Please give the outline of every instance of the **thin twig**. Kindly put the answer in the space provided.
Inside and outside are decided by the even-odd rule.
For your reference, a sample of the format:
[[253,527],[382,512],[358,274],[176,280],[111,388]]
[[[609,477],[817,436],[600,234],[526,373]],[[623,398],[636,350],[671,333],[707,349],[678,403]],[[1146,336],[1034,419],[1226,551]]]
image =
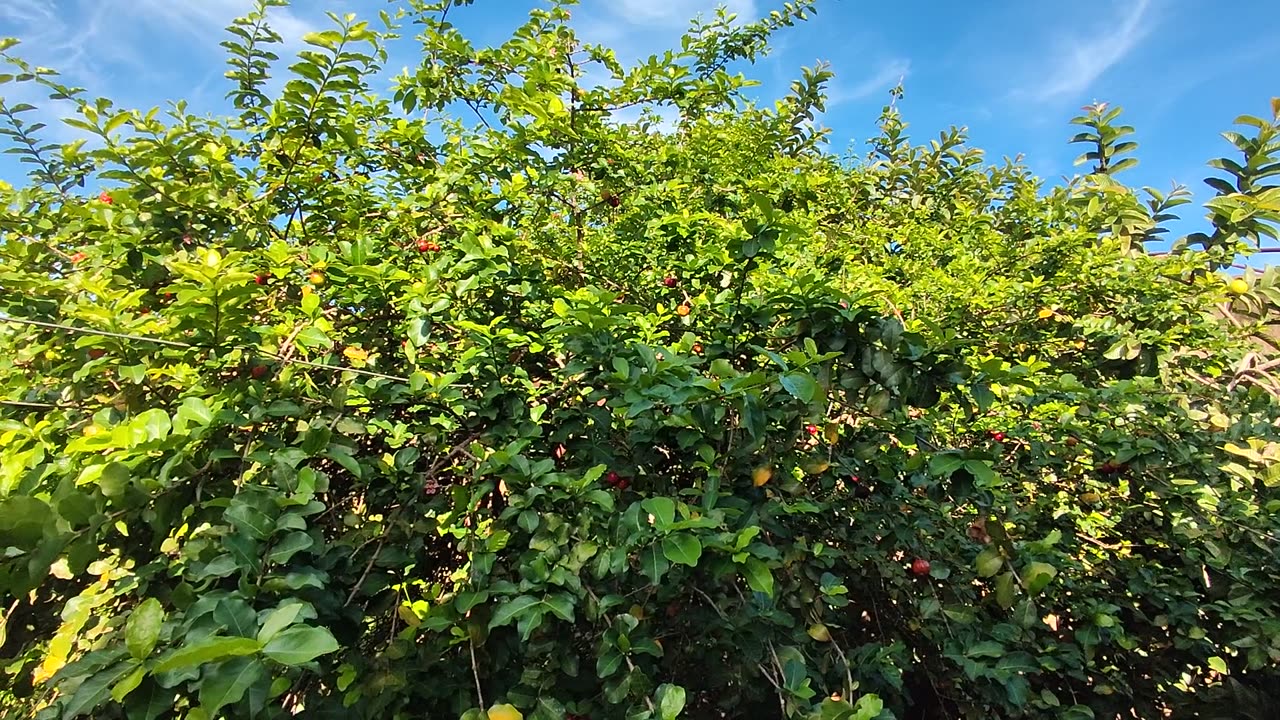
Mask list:
[[470,654],[471,666],[473,673],[478,704],[479,708],[484,708],[486,704],[484,699],[475,651],[475,647],[474,640],[469,637]]
[[380,552],[382,546],[385,539],[385,535],[377,540],[378,544],[358,580],[354,585],[345,602],[344,607],[349,606],[353,601],[361,586],[370,572]]

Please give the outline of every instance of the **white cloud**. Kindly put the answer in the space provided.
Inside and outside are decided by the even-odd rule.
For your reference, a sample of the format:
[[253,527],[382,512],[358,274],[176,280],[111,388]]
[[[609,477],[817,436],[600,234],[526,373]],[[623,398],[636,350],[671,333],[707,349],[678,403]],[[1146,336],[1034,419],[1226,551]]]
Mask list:
[[842,82],[842,75],[838,71],[828,87],[828,106],[833,106],[841,103],[861,100],[892,87],[905,78],[910,73],[910,61],[902,58],[894,58],[880,62],[874,71],[851,85],[847,85]]
[[1148,16],[1151,5],[1150,0],[1134,0],[1121,5],[1122,12],[1091,33],[1060,38],[1045,71],[1035,86],[1020,92],[1040,101],[1050,101],[1079,95],[1087,91],[1097,79],[1131,52],[1149,33],[1152,25]]

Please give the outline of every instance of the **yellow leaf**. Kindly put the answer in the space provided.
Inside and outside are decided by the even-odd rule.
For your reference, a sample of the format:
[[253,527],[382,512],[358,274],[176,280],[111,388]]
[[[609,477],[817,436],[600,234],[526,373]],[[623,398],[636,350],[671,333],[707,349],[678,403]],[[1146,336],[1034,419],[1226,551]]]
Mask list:
[[368,352],[362,348],[355,346],[349,346],[344,349],[343,354],[352,362],[358,364],[364,364],[368,359]]
[[1041,308],[1038,313],[1038,319],[1045,319],[1053,317],[1056,314],[1054,310],[1046,307],[1047,308]]

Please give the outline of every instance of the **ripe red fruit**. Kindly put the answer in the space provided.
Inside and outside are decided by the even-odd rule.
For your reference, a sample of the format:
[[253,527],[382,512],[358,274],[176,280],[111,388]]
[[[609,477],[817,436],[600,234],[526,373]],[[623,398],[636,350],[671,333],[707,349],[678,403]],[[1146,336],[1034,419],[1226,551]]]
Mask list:
[[92,359],[97,360],[105,355],[105,350],[97,348],[88,350],[88,356]]
[[416,242],[416,247],[419,252],[432,252],[437,251],[441,248],[437,243],[420,237]]
[[673,276],[668,276],[664,278],[663,283],[667,288],[673,288],[677,286],[678,282],[677,278]]
[[703,344],[695,342],[692,346],[692,352],[696,354],[701,354],[704,349]]
[[269,369],[264,365],[254,365],[250,370],[251,376],[255,379],[260,379],[266,375]]
[[1004,440],[1005,436],[1003,432],[997,431],[989,431],[989,435],[994,441],[1000,442]]
[[926,576],[930,571],[931,566],[928,560],[921,558],[917,558],[912,561],[911,569],[912,573],[918,576]]
[[630,484],[630,480],[626,478],[621,478],[618,482],[616,486],[619,490],[625,490],[629,488]]
[[850,477],[850,481],[855,484],[860,482],[860,477],[857,475],[851,475]]
[[806,425],[806,430],[810,436],[814,436],[818,435],[820,431],[819,427],[813,424]]
[[104,203],[109,205],[113,203],[113,198],[108,192],[104,191],[99,194],[99,200]]
[[269,281],[269,276],[265,274],[260,274],[255,277],[255,282],[259,285],[266,285]]
[[609,471],[606,476],[606,481],[609,485],[613,486],[617,486],[621,479],[618,473],[613,471]]
[[73,264],[81,262],[87,258],[86,254],[82,252],[76,252],[70,256],[70,260]]

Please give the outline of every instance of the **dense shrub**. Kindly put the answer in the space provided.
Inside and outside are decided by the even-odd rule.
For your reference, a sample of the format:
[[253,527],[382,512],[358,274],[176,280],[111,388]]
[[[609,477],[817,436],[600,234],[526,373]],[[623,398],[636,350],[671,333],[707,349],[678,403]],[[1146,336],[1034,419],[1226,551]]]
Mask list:
[[[412,3],[378,29],[347,16],[308,40],[278,96],[264,95],[274,41],[263,0],[228,38],[235,117],[120,110],[6,54],[15,71],[0,81],[33,83],[74,102],[87,143],[45,145],[27,106],[0,103],[14,147],[33,168],[30,185],[0,188],[0,591],[4,592],[2,706],[14,717],[600,718],[1156,717],[1229,692],[1267,702],[1261,679],[1280,658],[1280,478],[1276,383],[1248,335],[1278,299],[1274,272],[1230,286],[1216,271],[1268,233],[1277,216],[1276,121],[1247,117],[1209,208],[1211,227],[1160,255],[1146,251],[1186,192],[1133,191],[1115,180],[1132,150],[1116,109],[1096,105],[1079,119],[1090,174],[1050,189],[1015,162],[989,167],[957,130],[923,146],[910,143],[893,94],[869,158],[845,161],[827,154],[813,122],[829,72],[810,69],[773,108],[747,104],[738,68],[765,52],[770,34],[813,11],[799,1],[758,22],[697,24],[677,51],[625,69],[607,49],[578,44],[563,5],[537,11],[503,46],[476,50],[446,20],[468,2]],[[390,101],[367,88],[395,32],[419,32],[423,63],[398,78]],[[612,111],[636,106],[677,110],[675,127],[614,121]]]

